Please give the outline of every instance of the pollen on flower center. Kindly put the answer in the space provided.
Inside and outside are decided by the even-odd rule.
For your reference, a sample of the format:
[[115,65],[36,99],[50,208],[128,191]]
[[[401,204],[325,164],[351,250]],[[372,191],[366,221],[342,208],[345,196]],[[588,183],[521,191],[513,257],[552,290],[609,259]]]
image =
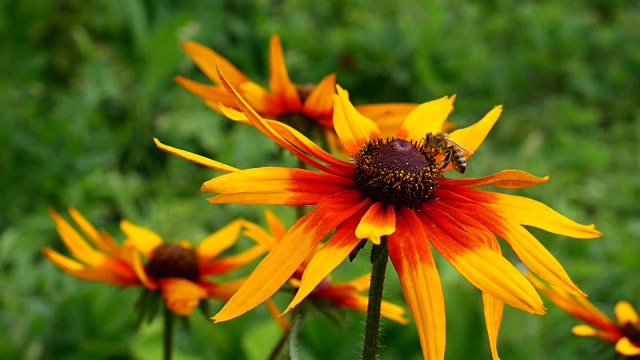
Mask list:
[[401,205],[413,207],[432,199],[442,173],[436,162],[437,151],[433,148],[401,139],[375,139],[364,145],[353,157],[356,164],[354,175],[354,180],[361,191],[374,201],[381,202],[392,205]]
[[176,244],[162,244],[154,249],[146,269],[147,274],[157,279],[162,278],[174,277],[183,278],[193,281],[199,280],[199,265],[197,256],[193,250]]

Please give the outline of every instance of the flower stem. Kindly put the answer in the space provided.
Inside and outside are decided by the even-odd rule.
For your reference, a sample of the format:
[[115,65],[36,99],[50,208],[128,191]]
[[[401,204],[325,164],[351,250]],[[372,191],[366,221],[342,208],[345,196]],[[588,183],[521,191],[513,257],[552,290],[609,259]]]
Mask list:
[[367,314],[362,360],[372,360],[376,359],[380,326],[380,315],[386,267],[388,262],[388,255],[386,237],[383,237],[379,246],[373,246],[371,254],[372,272],[370,283],[369,296]]
[[271,352],[268,358],[268,360],[275,360],[279,358],[281,353],[285,346],[288,342],[290,333],[290,329],[286,329],[288,330],[284,331],[280,339],[274,348]]
[[164,360],[171,360],[172,354],[173,327],[174,321],[174,316],[175,317],[174,313],[165,306],[164,309],[164,327],[163,342]]
[[303,312],[299,309],[302,307],[297,307],[292,312],[291,319],[291,323],[289,333],[289,360],[300,360],[299,343],[299,335],[303,320]]

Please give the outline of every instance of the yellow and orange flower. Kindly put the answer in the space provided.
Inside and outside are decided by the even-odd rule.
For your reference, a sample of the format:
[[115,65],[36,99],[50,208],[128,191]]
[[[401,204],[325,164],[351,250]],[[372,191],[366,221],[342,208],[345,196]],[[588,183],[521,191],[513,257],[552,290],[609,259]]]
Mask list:
[[586,299],[582,297],[576,297],[560,288],[546,285],[533,276],[529,274],[529,280],[557,306],[587,324],[575,325],[571,331],[578,336],[595,336],[615,344],[615,350],[620,354],[626,356],[640,356],[640,320],[636,311],[627,301],[620,301],[615,305],[614,310],[617,322],[612,320]]
[[[333,100],[332,96],[335,92],[335,74],[326,75],[317,85],[302,85],[293,83],[289,77],[285,63],[281,43],[277,35],[273,35],[270,40],[270,52],[269,61],[270,73],[268,90],[253,82],[230,62],[212,49],[192,41],[184,42],[182,47],[204,74],[213,81],[214,85],[207,85],[179,76],[175,76],[175,81],[204,100],[207,105],[216,111],[220,111],[220,105],[239,110],[233,99],[224,88],[215,67],[219,65],[227,79],[252,108],[262,117],[281,121],[294,126],[297,130],[307,133],[306,129],[319,125],[324,129],[329,142],[337,141],[333,128]],[[406,116],[417,104],[408,103],[365,104],[357,107],[360,112],[375,121],[384,134],[393,135]],[[249,123],[246,118],[242,117],[233,119]]]
[[[344,307],[360,311],[367,312],[368,298],[360,294],[368,289],[371,274],[367,274],[348,282],[332,283],[329,276],[322,280],[316,288],[306,298],[311,301],[326,302],[335,307]],[[246,222],[243,234],[252,239],[257,243],[265,246],[270,252],[286,233],[286,228],[273,212],[265,209],[265,216],[269,232],[252,222]],[[405,310],[401,307],[384,300],[381,305],[381,315],[397,322],[404,324],[409,322],[404,316]],[[306,267],[318,250],[309,254],[288,280],[289,285],[295,289],[299,288]],[[274,309],[274,304],[269,304],[270,311]]]
[[[53,263],[69,274],[84,280],[98,281],[121,286],[142,286],[149,290],[161,292],[168,308],[178,315],[190,315],[202,299],[209,298],[228,300],[245,279],[238,279],[220,283],[209,281],[204,277],[224,274],[236,269],[264,254],[266,248],[258,244],[236,255],[217,257],[224,251],[234,245],[241,231],[244,220],[238,219],[209,235],[193,249],[189,241],[183,240],[175,244],[167,243],[155,232],[125,220],[121,220],[120,227],[127,237],[121,246],[104,230],[98,230],[74,208],[70,208],[69,213],[79,228],[84,233],[84,237],[70,224],[55,211],[49,210],[58,232],[73,258],[61,254],[47,247],[43,248],[44,255]],[[146,262],[141,261],[141,255],[145,258]]]
[[[295,130],[281,123],[262,119],[220,73],[221,82],[252,125],[317,171],[293,168],[269,167],[241,170],[201,156],[156,142],[161,149],[203,165],[228,173],[205,182],[202,191],[217,193],[208,201],[216,203],[315,205],[313,209],[294,224],[213,319],[217,321],[226,321],[241,315],[267,299],[285,283],[323,239],[335,229],[325,244],[313,257],[307,266],[297,293],[287,310],[299,304],[364,238],[376,245],[386,236],[390,258],[400,279],[404,295],[417,326],[424,357],[428,359],[443,359],[445,348],[445,311],[440,279],[430,247],[434,248],[474,285],[482,291],[486,323],[493,357],[498,358],[496,344],[504,303],[531,313],[545,314],[543,303],[533,286],[501,253],[495,234],[506,240],[529,269],[550,283],[578,296],[585,296],[553,256],[524,226],[534,226],[550,232],[577,238],[593,238],[602,235],[593,225],[578,224],[539,202],[529,198],[475,189],[481,185],[518,189],[547,181],[518,170],[507,170],[481,178],[449,179],[441,175],[452,154],[425,143],[425,134],[439,132],[453,107],[453,97],[445,97],[419,105],[406,118],[394,137],[385,138],[372,120],[359,113],[349,101],[348,93],[340,88],[334,96],[334,125],[339,139],[354,161],[350,162],[332,156]],[[476,124],[450,133],[449,139],[473,152],[477,149],[497,120],[502,110],[498,105]]]

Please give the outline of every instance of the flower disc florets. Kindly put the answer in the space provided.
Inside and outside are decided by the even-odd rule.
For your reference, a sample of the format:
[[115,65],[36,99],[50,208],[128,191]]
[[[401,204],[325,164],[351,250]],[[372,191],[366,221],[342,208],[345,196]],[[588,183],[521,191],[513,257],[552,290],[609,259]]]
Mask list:
[[146,268],[147,273],[156,279],[174,277],[187,279],[192,281],[196,281],[200,278],[198,258],[193,250],[176,244],[162,244],[154,249],[149,262]]
[[420,144],[401,139],[392,138],[387,140],[377,139],[372,140],[363,146],[353,157],[356,163],[354,175],[354,180],[361,191],[374,201],[392,205],[401,205],[411,207],[424,203],[433,198],[441,173],[436,161],[437,151],[431,147],[426,148]]
[[636,323],[628,322],[621,326],[621,330],[624,336],[628,338],[634,345],[639,346],[640,346],[640,324],[638,323]]

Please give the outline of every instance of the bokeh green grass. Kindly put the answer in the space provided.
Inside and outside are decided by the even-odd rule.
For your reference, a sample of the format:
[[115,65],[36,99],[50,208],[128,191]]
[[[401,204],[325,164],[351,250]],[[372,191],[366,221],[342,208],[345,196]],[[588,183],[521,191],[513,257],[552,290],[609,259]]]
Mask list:
[[[640,4],[633,1],[422,1],[418,0],[371,2],[360,0],[316,2],[299,1],[251,1],[35,0],[27,2],[8,0],[0,3],[0,121],[0,183],[2,187],[0,228],[0,358],[49,359],[121,358],[154,359],[160,357],[160,322],[145,325],[140,331],[133,331],[135,291],[72,279],[42,258],[41,246],[63,247],[46,212],[49,206],[62,212],[71,205],[121,240],[117,225],[122,217],[154,229],[169,239],[187,238],[196,241],[238,215],[261,222],[262,206],[209,205],[198,189],[214,172],[160,152],[151,142],[152,137],[242,168],[293,162],[254,129],[227,121],[204,106],[201,101],[171,81],[175,74],[206,80],[179,48],[180,40],[194,39],[218,50],[254,79],[266,84],[268,39],[273,32],[281,36],[290,75],[297,83],[315,82],[333,71],[356,103],[395,101],[421,102],[454,93],[458,96],[451,119],[460,127],[476,121],[496,104],[504,104],[504,114],[468,167],[470,176],[480,176],[506,168],[522,169],[537,175],[552,175],[548,184],[515,192],[538,199],[582,223],[595,223],[605,236],[596,240],[574,240],[533,230],[596,304],[608,313],[619,298],[640,306],[640,108]],[[577,322],[546,301],[550,314],[541,318],[507,308],[498,347],[504,359],[551,359],[614,358],[597,340],[574,338],[568,331]],[[262,307],[234,321],[214,326],[196,313],[191,318],[190,330],[178,333],[176,358],[261,359],[278,337],[274,325]],[[490,359],[479,292],[438,257],[447,307],[447,359]],[[307,319],[301,340],[305,358],[349,359],[358,357],[363,315],[352,313],[340,327],[318,314]],[[381,359],[420,358],[415,327],[385,323]],[[357,266],[341,266],[336,277],[345,279],[365,271],[364,255]],[[387,297],[403,304],[395,274],[388,272]],[[294,213],[285,207],[274,207],[289,225]],[[211,302],[212,312],[221,305]]]

